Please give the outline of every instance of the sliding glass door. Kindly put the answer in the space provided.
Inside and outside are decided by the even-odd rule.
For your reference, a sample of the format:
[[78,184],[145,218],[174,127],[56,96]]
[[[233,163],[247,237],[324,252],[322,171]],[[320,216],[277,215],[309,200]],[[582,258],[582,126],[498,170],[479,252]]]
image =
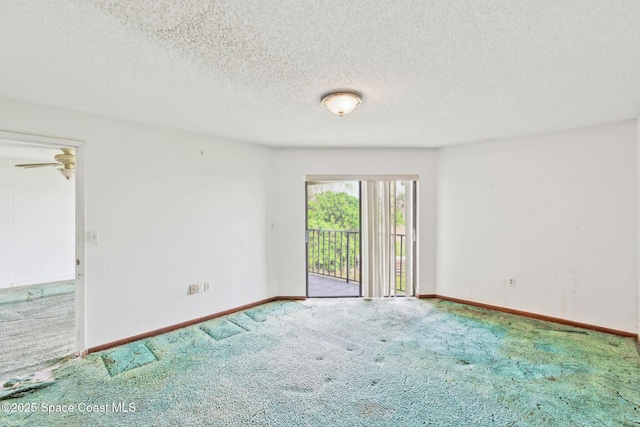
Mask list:
[[417,180],[408,179],[379,179],[368,177],[362,180],[309,180],[306,184],[306,239],[307,297],[398,297],[415,295],[416,283]]

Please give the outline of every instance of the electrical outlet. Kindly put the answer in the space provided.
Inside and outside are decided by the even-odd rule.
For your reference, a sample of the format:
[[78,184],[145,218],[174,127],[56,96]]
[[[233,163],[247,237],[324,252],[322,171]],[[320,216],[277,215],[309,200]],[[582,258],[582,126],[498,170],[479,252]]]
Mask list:
[[206,292],[210,291],[210,287],[211,287],[210,283],[206,282],[204,284],[204,292]]
[[197,286],[197,293],[199,293],[203,292],[203,286],[204,285],[200,284],[195,285]]
[[192,284],[190,285],[189,286],[189,294],[192,295],[197,293],[198,289],[196,284]]
[[507,286],[511,287],[515,287],[515,278],[511,277],[508,277],[507,280]]

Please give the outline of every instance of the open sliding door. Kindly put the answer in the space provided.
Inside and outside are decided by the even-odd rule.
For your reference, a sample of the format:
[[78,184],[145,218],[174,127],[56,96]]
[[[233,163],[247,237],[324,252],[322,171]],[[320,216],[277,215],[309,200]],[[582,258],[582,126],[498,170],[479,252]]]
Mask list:
[[360,224],[361,210],[360,200],[361,186],[359,181],[314,181],[306,183],[306,252],[307,274],[307,297],[361,297],[361,258],[360,254],[361,240]]

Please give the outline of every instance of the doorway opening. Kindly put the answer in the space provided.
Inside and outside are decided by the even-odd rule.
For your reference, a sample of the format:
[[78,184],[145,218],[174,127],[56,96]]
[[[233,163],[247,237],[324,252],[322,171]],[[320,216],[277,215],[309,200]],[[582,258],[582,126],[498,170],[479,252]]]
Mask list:
[[84,248],[79,233],[82,215],[82,196],[79,185],[75,161],[80,142],[40,136],[6,132],[0,132],[0,331],[3,343],[0,349],[0,379],[29,374],[53,365],[57,362],[81,353],[84,347],[84,285],[79,264]]
[[307,297],[361,297],[361,225],[361,210],[360,201],[361,186],[359,181],[337,181],[333,182],[306,182],[306,215]]

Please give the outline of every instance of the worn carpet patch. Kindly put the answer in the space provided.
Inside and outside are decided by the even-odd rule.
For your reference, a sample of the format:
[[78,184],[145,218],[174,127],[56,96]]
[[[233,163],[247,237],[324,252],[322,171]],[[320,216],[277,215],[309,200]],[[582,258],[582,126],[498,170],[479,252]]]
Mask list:
[[110,375],[113,376],[149,364],[158,360],[153,353],[146,345],[145,341],[137,341],[132,343],[120,346],[103,353],[102,360]]
[[270,317],[275,317],[284,316],[305,308],[306,307],[294,301],[277,301],[261,305],[261,306],[246,310],[244,313],[256,322],[263,322]]
[[75,292],[75,281],[71,280],[72,281],[64,281],[17,287],[0,289],[0,304],[14,303],[17,302],[30,301],[49,296],[66,294]]
[[201,329],[216,340],[221,340],[229,337],[239,333],[245,332],[247,330],[229,321],[225,318],[219,318],[209,321],[205,322],[200,325],[200,329]]
[[228,315],[227,320],[244,329],[248,331],[253,330],[258,326],[257,322],[250,317],[243,313],[236,313],[238,314]]

